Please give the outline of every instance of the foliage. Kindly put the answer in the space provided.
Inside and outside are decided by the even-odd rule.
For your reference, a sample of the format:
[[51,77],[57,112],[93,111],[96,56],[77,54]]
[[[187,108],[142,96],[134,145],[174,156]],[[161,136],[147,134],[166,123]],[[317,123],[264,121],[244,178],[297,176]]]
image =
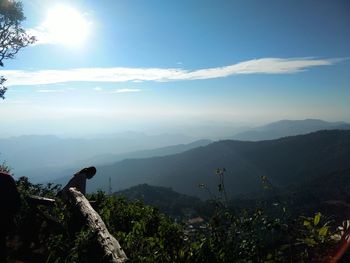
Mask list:
[[7,164],[4,160],[1,164],[0,162],[0,172],[10,173],[11,171],[11,167],[7,165]]
[[[34,43],[36,39],[32,36],[28,35],[26,31],[21,27],[21,24],[25,19],[21,2],[9,0],[0,0],[0,66],[3,66],[3,60],[9,59],[13,59],[20,49]],[[2,76],[0,76],[0,98],[4,98],[4,95],[7,89],[4,85],[4,82],[7,80]]]
[[[350,224],[342,223],[344,224],[336,229],[334,221],[329,220],[320,213],[316,213],[314,217],[295,216],[291,216],[284,203],[275,196],[275,200],[269,199],[269,204],[261,200],[255,204],[253,210],[241,209],[237,211],[232,204],[229,206],[224,194],[225,189],[223,175],[227,170],[223,168],[217,169],[215,173],[218,177],[219,182],[217,195],[210,192],[211,197],[215,202],[216,208],[209,222],[209,226],[208,230],[202,237],[195,247],[197,248],[195,262],[316,262],[324,262],[329,260],[337,246],[337,241],[341,240],[349,233],[348,229]],[[263,188],[267,191],[275,193],[275,188],[271,183],[266,176],[261,176]],[[207,189],[202,183],[201,188]]]
[[[347,222],[338,227],[332,220],[318,213],[311,217],[291,217],[288,213],[288,209],[281,205],[275,207],[274,213],[267,212],[263,204],[257,204],[254,210],[234,209],[225,202],[224,194],[222,201],[219,197],[212,203],[214,210],[209,220],[193,230],[185,223],[175,223],[167,216],[159,212],[157,208],[145,205],[140,202],[129,202],[125,198],[107,195],[101,191],[88,196],[88,199],[95,201],[94,208],[101,216],[110,232],[117,238],[131,262],[275,262],[318,262],[327,261],[334,252],[339,241],[349,234]],[[21,213],[17,216],[18,234],[21,238],[20,246],[13,251],[12,258],[33,259],[37,262],[103,262],[102,258],[96,258],[95,235],[76,221],[72,208],[58,200],[54,207],[35,207],[26,201],[28,195],[39,195],[49,197],[54,197],[61,187],[52,185],[35,185],[30,183],[27,178],[20,178],[17,183],[23,199],[23,205]]]
[[198,210],[201,208],[202,202],[199,198],[194,197],[178,193],[174,191],[170,188],[158,186],[153,186],[146,184],[139,184],[141,185],[134,186],[125,190],[118,191],[113,195],[126,197],[129,201],[141,201],[145,204],[153,206],[158,208],[162,212],[166,214],[175,219],[180,219],[189,215],[198,215]]
[[109,229],[121,243],[131,262],[174,262],[181,258],[181,250],[185,245],[183,231],[180,225],[175,224],[166,216],[160,213],[156,208],[144,205],[140,202],[129,203],[123,198],[112,197],[106,196],[103,192],[99,192],[91,197],[92,200],[96,200],[97,204],[96,209],[99,213]]

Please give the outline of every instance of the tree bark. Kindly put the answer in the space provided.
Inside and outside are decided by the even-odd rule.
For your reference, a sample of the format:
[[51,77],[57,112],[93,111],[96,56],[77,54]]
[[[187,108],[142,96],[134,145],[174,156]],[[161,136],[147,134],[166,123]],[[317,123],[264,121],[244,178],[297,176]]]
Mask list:
[[50,198],[43,197],[32,195],[26,197],[27,202],[34,205],[54,206],[55,202],[55,200]]
[[126,261],[127,257],[120,245],[118,241],[111,235],[107,229],[105,224],[99,215],[91,206],[89,202],[82,193],[74,188],[69,188],[68,196],[72,204],[77,210],[88,227],[90,229],[97,235],[97,242],[103,252],[103,262],[114,263],[122,263]]

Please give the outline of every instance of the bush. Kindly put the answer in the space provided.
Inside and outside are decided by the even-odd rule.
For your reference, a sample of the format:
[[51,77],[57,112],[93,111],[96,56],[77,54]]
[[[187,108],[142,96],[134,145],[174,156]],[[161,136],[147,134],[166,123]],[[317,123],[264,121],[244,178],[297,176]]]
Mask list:
[[[88,199],[95,201],[94,208],[101,216],[110,232],[117,238],[129,259],[129,262],[268,262],[321,262],[328,258],[337,245],[338,240],[344,237],[347,232],[344,227],[336,228],[333,223],[319,213],[311,217],[298,217],[294,218],[288,215],[285,207],[280,206],[277,213],[269,214],[257,206],[254,210],[248,211],[243,210],[234,211],[225,203],[217,199],[214,203],[215,210],[207,223],[202,224],[200,228],[189,231],[187,224],[175,223],[167,216],[159,212],[156,208],[144,205],[140,202],[128,202],[125,198],[109,196],[102,192],[88,195]],[[59,201],[51,208],[42,206],[34,207],[26,202],[26,196],[34,194],[49,197],[54,197],[60,188],[52,185],[33,185],[25,178],[20,178],[17,184],[23,199],[22,209],[17,219],[18,228],[17,233],[20,237],[21,243],[12,253],[12,257],[31,262],[103,262],[102,258],[96,258],[95,234],[81,226],[77,228],[74,213],[70,207]]]

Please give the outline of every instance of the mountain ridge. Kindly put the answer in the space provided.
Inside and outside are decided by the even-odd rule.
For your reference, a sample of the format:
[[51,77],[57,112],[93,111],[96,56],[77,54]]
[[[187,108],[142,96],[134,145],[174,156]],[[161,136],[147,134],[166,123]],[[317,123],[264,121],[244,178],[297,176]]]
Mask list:
[[245,131],[236,134],[229,139],[249,141],[271,140],[284,137],[305,134],[322,130],[348,129],[350,129],[350,124],[345,122],[329,122],[318,119],[306,119],[302,120],[281,120],[274,122]]
[[106,189],[107,178],[111,177],[115,188],[122,189],[138,184],[146,183],[158,186],[172,187],[177,192],[194,195],[205,198],[205,194],[197,186],[201,183],[205,183],[215,191],[217,183],[214,172],[216,168],[225,167],[228,171],[226,177],[227,189],[230,189],[230,195],[240,194],[257,191],[261,188],[260,176],[267,176],[275,185],[283,187],[293,183],[297,183],[311,177],[329,173],[339,169],[350,168],[350,131],[342,130],[333,130],[331,131],[321,131],[304,135],[292,136],[275,140],[271,140],[256,142],[250,142],[227,140],[222,140],[178,154],[167,156],[142,159],[127,159],[112,165],[97,167],[100,175],[94,178],[93,188],[90,185],[90,191],[99,188]]

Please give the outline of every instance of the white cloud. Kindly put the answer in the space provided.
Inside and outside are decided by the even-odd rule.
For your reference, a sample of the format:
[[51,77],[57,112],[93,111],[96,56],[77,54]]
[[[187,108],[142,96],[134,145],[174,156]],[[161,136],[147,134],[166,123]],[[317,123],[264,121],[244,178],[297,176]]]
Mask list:
[[140,89],[127,88],[123,89],[118,89],[111,92],[112,93],[132,93],[139,92],[142,90]]
[[102,88],[97,86],[98,87],[94,87],[93,90],[98,92],[104,90]]
[[189,70],[174,68],[130,68],[122,67],[100,68],[80,68],[60,70],[39,70],[35,71],[13,70],[2,70],[0,74],[5,76],[8,79],[7,86],[51,84],[70,82],[125,82],[130,81],[134,82],[147,81],[160,81],[165,82],[169,81],[190,80],[207,79],[220,78],[240,74],[283,74],[300,72],[312,67],[321,66],[330,66],[345,59],[289,58],[263,58],[240,62],[232,65],[221,67],[193,70]]
[[63,91],[64,90],[50,89],[38,89],[40,90],[36,90],[36,92],[41,93],[62,93]]

